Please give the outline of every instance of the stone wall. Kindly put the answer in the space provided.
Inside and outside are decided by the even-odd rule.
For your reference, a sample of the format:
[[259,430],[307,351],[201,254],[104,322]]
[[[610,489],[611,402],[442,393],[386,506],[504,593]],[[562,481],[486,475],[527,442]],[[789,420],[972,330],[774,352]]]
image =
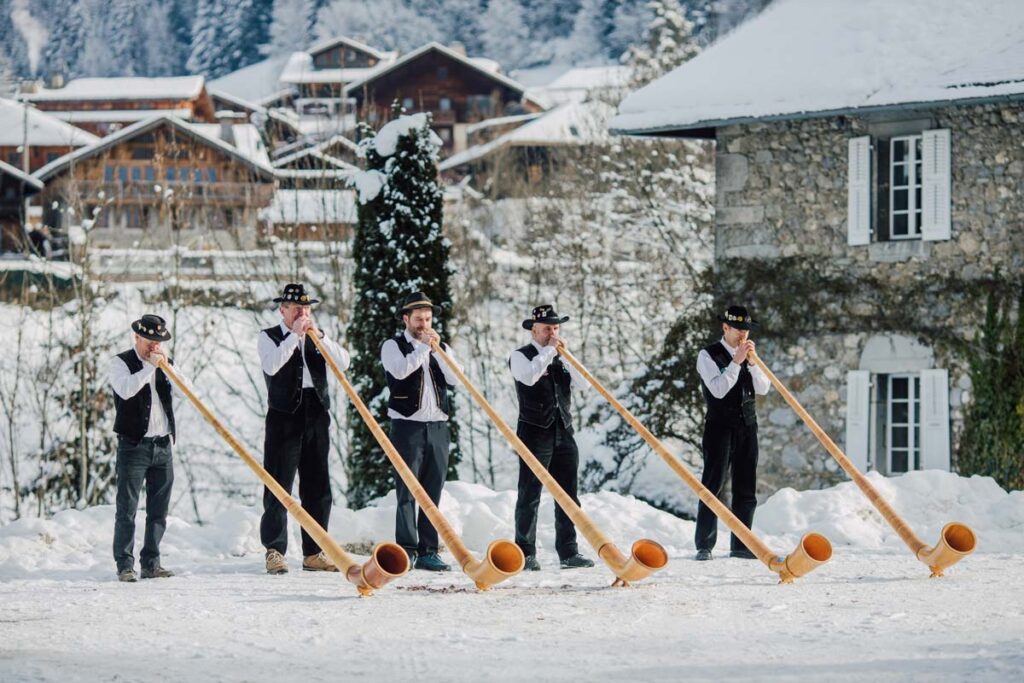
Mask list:
[[[954,440],[962,424],[962,401],[970,386],[964,365],[946,336],[970,340],[984,316],[984,298],[978,296],[978,284],[1024,273],[1024,146],[1020,141],[1024,104],[1007,103],[953,107],[872,118],[844,117],[726,127],[717,131],[716,262],[720,298],[753,301],[766,321],[759,338],[763,357],[826,431],[842,446],[845,428],[845,371],[857,368],[867,340],[876,334],[895,333],[911,336],[935,351],[935,366],[950,370],[950,406]],[[866,246],[847,246],[847,147],[849,138],[866,135],[887,137],[932,128],[951,129],[952,199],[952,240],[879,242]],[[824,485],[845,476],[785,403],[774,393],[760,402],[762,485],[765,493],[783,486]],[[795,278],[792,271],[805,266],[821,276],[821,293],[806,272]],[[789,298],[788,304],[763,300],[764,290],[771,291],[773,299]],[[835,294],[836,283],[845,283],[845,291]]]

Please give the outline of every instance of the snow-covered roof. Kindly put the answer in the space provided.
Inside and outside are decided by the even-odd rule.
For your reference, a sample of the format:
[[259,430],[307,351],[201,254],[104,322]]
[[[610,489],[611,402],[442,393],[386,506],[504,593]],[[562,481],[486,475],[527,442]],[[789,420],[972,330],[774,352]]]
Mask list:
[[228,142],[223,139],[224,128],[222,123],[196,123],[191,125],[194,129],[209,138],[218,140],[232,145],[241,153],[252,160],[263,165],[270,165],[270,158],[259,131],[255,125],[250,123],[239,123],[231,124],[231,132],[234,142]]
[[0,160],[0,173],[8,175],[29,186],[33,190],[27,193],[32,194],[43,189],[44,183],[40,180],[9,164]]
[[328,166],[349,171],[356,170],[356,167],[348,163],[343,160],[324,153],[317,146],[300,150],[289,155],[277,158],[273,162],[273,166],[279,170],[283,167],[295,161],[305,157],[310,157],[319,161],[326,168]]
[[215,97],[241,108],[255,112],[264,113],[264,107],[260,104],[249,101],[223,90],[211,87],[207,91],[211,98]]
[[368,83],[380,77],[397,69],[431,51],[437,51],[454,60],[460,62],[486,76],[521,94],[525,91],[524,87],[516,81],[448,47],[436,42],[430,42],[400,57],[395,61],[380,67],[376,67],[363,78],[346,86],[345,90],[346,94],[354,92]]
[[355,224],[357,220],[355,192],[350,189],[325,190],[317,189],[278,189],[275,193],[271,204],[260,211],[260,218],[274,224]]
[[738,28],[688,62],[625,98],[610,125],[614,131],[637,134],[699,129],[763,119],[809,117],[844,113],[857,110],[1024,96],[1024,3],[1019,0],[898,0],[775,0],[759,15]]
[[349,83],[364,78],[370,73],[380,69],[380,64],[372,67],[318,69],[314,65],[312,56],[305,52],[293,52],[281,72],[279,78],[281,83],[289,84],[312,83]]
[[[41,180],[46,180],[79,160],[93,156],[115,145],[166,124],[172,126],[178,130],[201,140],[217,148],[227,155],[247,165],[268,180],[272,180],[274,172],[268,161],[262,161],[252,157],[233,145],[223,141],[217,136],[211,136],[196,125],[171,116],[162,115],[143,121],[137,122],[101,139],[94,143],[63,156],[37,170],[33,175]],[[235,124],[241,126],[251,126],[251,124]],[[206,124],[214,127],[220,124]]]
[[378,50],[360,41],[344,36],[339,36],[320,41],[310,46],[306,52],[311,55],[315,55],[333,48],[339,45],[343,44],[382,60],[393,57],[394,53]]
[[176,109],[135,109],[113,110],[100,110],[96,109],[52,111],[48,113],[57,118],[70,123],[92,123],[131,122],[144,120],[161,115],[166,115],[188,120],[192,118],[192,110],[188,108],[180,108]]
[[24,125],[27,118],[27,139],[30,146],[82,146],[96,142],[99,138],[92,134],[58,119],[29,105],[9,99],[0,99],[0,146],[21,146],[25,140],[25,130]]
[[26,97],[32,101],[101,100],[191,99],[198,97],[205,85],[204,76],[180,76],[151,78],[139,77],[81,78],[69,81],[63,88],[53,89],[43,89],[36,93],[27,94]]
[[612,106],[600,101],[566,103],[517,128],[486,143],[472,147],[441,162],[439,169],[443,171],[477,160],[505,147],[550,146],[598,143],[608,139],[607,123],[615,111]]
[[275,56],[239,69],[209,82],[209,87],[234,96],[248,102],[265,105],[270,101],[277,99],[282,93],[279,77],[290,56],[286,54]]
[[470,125],[466,127],[467,134],[471,135],[482,130],[496,126],[508,125],[519,123],[525,123],[544,115],[544,112],[534,112],[536,113],[521,114],[485,119],[479,122]]

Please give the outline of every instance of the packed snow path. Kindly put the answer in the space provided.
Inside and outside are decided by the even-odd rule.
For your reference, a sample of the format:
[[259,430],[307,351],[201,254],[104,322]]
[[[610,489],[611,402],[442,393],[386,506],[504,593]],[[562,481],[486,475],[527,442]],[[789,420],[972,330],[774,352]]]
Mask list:
[[839,549],[832,563],[790,585],[779,585],[761,563],[729,558],[700,564],[686,557],[673,557],[667,570],[626,590],[609,588],[611,576],[606,569],[561,571],[550,566],[538,574],[522,575],[486,593],[477,593],[462,574],[434,575],[415,571],[369,598],[360,598],[339,576],[295,571],[277,578],[263,574],[259,556],[218,561],[170,579],[121,584],[111,580],[27,579],[1,582],[0,678],[7,681],[340,680],[536,681],[613,680],[680,681],[742,677],[752,680],[1020,680],[1024,665],[1024,556],[977,553],[936,580],[908,552]]

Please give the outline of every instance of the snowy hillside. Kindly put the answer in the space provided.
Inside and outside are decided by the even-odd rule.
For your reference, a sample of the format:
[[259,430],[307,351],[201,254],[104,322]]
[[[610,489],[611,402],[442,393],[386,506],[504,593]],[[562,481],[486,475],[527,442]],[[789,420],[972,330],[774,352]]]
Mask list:
[[[568,572],[555,569],[550,499],[543,502],[539,533],[543,571],[521,575],[479,595],[463,575],[414,572],[364,600],[336,575],[293,573],[278,578],[263,575],[255,508],[233,508],[201,528],[173,518],[163,544],[164,564],[179,571],[177,578],[126,585],[115,582],[109,551],[113,512],[109,506],[65,511],[48,520],[26,519],[0,528],[0,600],[4,605],[0,666],[5,680],[265,680],[270,673],[279,680],[431,679],[451,681],[628,680],[668,681],[749,678],[764,680],[1014,680],[1024,673],[1024,574],[1024,492],[1005,493],[989,479],[925,472],[874,481],[926,541],[933,542],[942,523],[957,518],[974,526],[980,549],[937,580],[906,550],[850,484],[813,492],[782,491],[761,507],[755,527],[772,547],[787,553],[807,527],[829,534],[836,548],[832,561],[793,584],[781,587],[761,563],[727,558],[701,564],[690,560],[693,525],[611,492],[585,496],[582,504],[621,548],[643,535],[665,543],[671,557],[667,569],[628,589],[610,589],[611,576],[605,567]],[[509,536],[514,493],[451,483],[441,508],[476,553],[490,540]],[[331,527],[335,538],[357,544],[388,537],[394,509],[387,498],[360,513],[336,508]]]

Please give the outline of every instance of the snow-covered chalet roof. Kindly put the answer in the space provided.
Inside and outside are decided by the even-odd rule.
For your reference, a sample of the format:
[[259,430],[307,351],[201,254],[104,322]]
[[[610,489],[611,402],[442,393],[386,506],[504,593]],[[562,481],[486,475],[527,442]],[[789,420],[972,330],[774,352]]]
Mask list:
[[279,78],[280,82],[284,84],[317,83],[347,83],[364,78],[370,73],[382,68],[380,64],[370,67],[323,68],[319,69],[314,66],[313,58],[308,52],[293,52],[281,72]]
[[688,62],[626,97],[610,126],[614,132],[638,134],[705,129],[760,120],[836,115],[856,111],[1024,97],[1024,1],[1012,0],[775,0],[759,15],[738,28]]
[[361,79],[348,84],[345,89],[346,94],[355,92],[368,83],[397,69],[431,51],[437,51],[454,60],[460,62],[484,75],[521,94],[526,90],[520,83],[498,72],[492,60],[470,58],[446,46],[436,42],[430,42],[400,57],[391,63],[375,67]]
[[26,194],[34,194],[39,191],[44,187],[44,183],[38,179],[3,161],[0,161],[0,174],[8,175],[23,183],[28,186],[26,189]]
[[608,139],[607,123],[614,112],[613,106],[600,101],[566,103],[486,143],[480,144],[447,158],[440,163],[439,170],[445,171],[487,156],[504,147],[540,147],[598,143]]
[[32,101],[114,100],[193,99],[201,93],[205,84],[204,76],[181,76],[152,78],[138,77],[81,78],[69,81],[64,87],[55,89],[43,89],[35,93],[27,94],[26,98]]
[[290,56],[286,54],[274,56],[234,71],[209,82],[209,87],[228,94],[245,101],[264,106],[280,97],[282,93],[279,77]]
[[32,146],[81,146],[91,144],[99,140],[97,136],[62,121],[46,112],[41,111],[30,105],[7,99],[0,99],[0,146],[21,146],[25,140],[25,123],[27,118],[28,144]]
[[[82,159],[91,157],[115,145],[166,124],[185,134],[205,142],[249,167],[266,180],[274,180],[274,170],[270,165],[268,160],[250,156],[252,150],[245,147],[252,144],[242,141],[243,149],[221,140],[218,134],[214,135],[198,125],[189,123],[171,116],[162,115],[130,125],[87,146],[65,155],[44,166],[36,171],[33,176],[44,181],[60,172],[72,164]],[[250,124],[235,124],[235,128],[251,127],[255,131],[255,127]],[[218,129],[220,124],[205,124]],[[264,150],[263,157],[267,157]]]

